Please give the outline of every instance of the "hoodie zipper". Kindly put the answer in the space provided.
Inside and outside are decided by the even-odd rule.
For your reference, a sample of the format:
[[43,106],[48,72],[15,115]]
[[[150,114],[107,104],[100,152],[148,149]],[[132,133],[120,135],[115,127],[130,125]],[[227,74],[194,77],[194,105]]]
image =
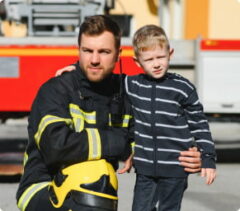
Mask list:
[[157,176],[157,151],[156,134],[155,135],[156,127],[155,125],[156,121],[156,117],[155,113],[156,107],[156,100],[155,102],[156,94],[156,85],[157,84],[153,83],[152,88],[152,93],[151,100],[152,98],[151,107],[152,116],[151,120],[152,119],[151,123],[152,127],[151,126],[152,130],[153,138],[154,145],[153,143],[154,147],[153,151],[154,153],[153,157],[154,171],[154,176]]

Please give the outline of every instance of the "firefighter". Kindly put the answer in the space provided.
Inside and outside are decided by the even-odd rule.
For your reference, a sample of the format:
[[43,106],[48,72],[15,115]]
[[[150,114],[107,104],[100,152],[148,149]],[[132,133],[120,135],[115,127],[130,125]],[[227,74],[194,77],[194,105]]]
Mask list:
[[[76,64],[76,70],[51,79],[41,87],[34,101],[29,118],[29,124],[28,128],[29,140],[24,159],[24,173],[21,179],[17,193],[17,204],[21,211],[94,211],[117,211],[117,190],[118,186],[115,172],[118,168],[118,161],[123,160],[125,165],[119,172],[125,173],[131,166],[131,159],[132,155],[130,143],[133,138],[133,122],[130,107],[122,89],[123,76],[112,74],[120,53],[120,30],[116,23],[106,16],[97,15],[87,18],[81,25],[78,39],[79,43],[79,60]],[[188,163],[189,158],[183,157],[186,162],[185,166],[190,168],[190,171],[198,171],[200,163],[199,154],[195,154],[190,158],[197,161]]]

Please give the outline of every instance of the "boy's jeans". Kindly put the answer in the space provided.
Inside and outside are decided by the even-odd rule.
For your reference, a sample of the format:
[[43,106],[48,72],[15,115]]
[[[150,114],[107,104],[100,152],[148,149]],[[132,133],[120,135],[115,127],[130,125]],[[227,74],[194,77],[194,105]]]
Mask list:
[[[167,177],[156,177],[158,178],[137,174],[135,187],[134,190],[134,198],[133,202],[132,211],[180,211],[183,194],[187,187],[187,178]],[[157,209],[154,206],[158,203]]]

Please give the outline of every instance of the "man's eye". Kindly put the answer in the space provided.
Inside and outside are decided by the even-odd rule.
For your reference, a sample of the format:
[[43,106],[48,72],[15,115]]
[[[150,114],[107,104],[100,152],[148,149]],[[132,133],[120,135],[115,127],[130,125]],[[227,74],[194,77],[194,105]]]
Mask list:
[[91,52],[91,50],[87,49],[82,49],[83,52]]
[[100,51],[99,52],[99,53],[104,54],[110,54],[110,51],[106,50],[102,50]]

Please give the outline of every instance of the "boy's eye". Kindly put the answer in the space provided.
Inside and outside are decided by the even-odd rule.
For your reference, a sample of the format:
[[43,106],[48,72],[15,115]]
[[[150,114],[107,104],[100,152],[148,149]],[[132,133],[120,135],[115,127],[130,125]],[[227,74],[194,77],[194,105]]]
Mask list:
[[159,59],[163,59],[167,57],[165,56],[161,56],[157,57]]
[[149,58],[145,59],[145,61],[152,61],[154,59],[152,58]]

